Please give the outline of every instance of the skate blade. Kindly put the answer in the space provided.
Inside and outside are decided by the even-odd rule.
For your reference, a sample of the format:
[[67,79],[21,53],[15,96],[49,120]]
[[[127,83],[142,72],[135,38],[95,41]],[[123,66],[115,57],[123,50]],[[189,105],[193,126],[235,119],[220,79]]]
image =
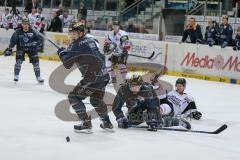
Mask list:
[[90,134],[94,133],[93,132],[91,129],[79,130],[75,130],[77,129],[73,130],[77,133]]
[[115,130],[114,129],[106,128],[102,128],[103,130],[111,133],[115,133]]
[[44,85],[44,82],[38,82],[39,85]]

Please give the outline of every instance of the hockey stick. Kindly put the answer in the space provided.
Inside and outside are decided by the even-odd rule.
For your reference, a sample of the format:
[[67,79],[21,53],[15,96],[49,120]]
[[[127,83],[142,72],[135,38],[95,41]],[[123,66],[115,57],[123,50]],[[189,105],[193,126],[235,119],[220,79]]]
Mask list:
[[[60,49],[60,47],[56,44],[41,33],[33,27],[30,26],[33,30],[34,31],[44,39],[45,39],[58,49]],[[16,4],[14,0],[11,1],[11,2],[13,14],[18,16],[18,18],[22,20],[23,18],[18,15],[16,9]]]
[[[227,130],[227,125],[225,124],[223,125],[216,130],[214,131],[210,131],[194,130],[181,129],[173,128],[163,128],[165,127],[161,128],[159,128],[161,127],[157,128],[157,130],[161,130],[172,131],[187,132],[196,133],[211,134],[218,134],[225,130],[226,128]],[[150,127],[146,126],[130,126],[133,128],[144,128],[148,129]]]
[[155,51],[153,51],[151,55],[147,57],[133,54],[127,54],[130,56],[139,57],[139,58],[152,59],[155,54]]

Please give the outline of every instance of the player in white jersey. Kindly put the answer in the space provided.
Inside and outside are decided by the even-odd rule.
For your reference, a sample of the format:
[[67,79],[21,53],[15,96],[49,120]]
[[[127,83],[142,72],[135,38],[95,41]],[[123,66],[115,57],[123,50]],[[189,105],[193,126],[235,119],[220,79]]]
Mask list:
[[69,16],[69,11],[67,10],[65,10],[62,16],[61,14],[59,17],[63,22],[63,27],[65,28],[69,28],[71,24],[74,19],[74,16],[73,18],[70,14]]
[[5,8],[5,13],[3,14],[1,20],[2,18],[1,23],[1,27],[7,29],[11,28],[12,22],[12,16],[10,12],[9,8]]
[[189,117],[199,120],[202,116],[201,112],[198,111],[194,100],[193,97],[185,93],[184,92],[184,91],[186,87],[186,80],[183,78],[178,78],[175,85],[176,89],[174,90],[173,90],[165,95],[160,96],[160,110],[163,116],[169,116],[167,115],[174,116],[182,115],[185,117]]
[[32,8],[32,13],[28,14],[28,18],[30,23],[30,26],[34,27],[34,25],[37,20],[36,14],[37,12],[37,8]]
[[110,73],[112,79],[112,83],[116,83],[116,75],[114,71],[114,66],[117,65],[118,65],[119,68],[122,76],[123,76],[124,80],[126,78],[127,70],[126,66],[128,54],[128,52],[131,46],[129,40],[129,38],[126,32],[120,29],[120,26],[118,21],[114,21],[116,22],[113,22],[113,31],[109,34],[107,40],[106,38],[103,50],[105,55],[111,54],[111,57],[108,59],[111,60],[107,62],[106,65],[107,68]]
[[22,21],[21,15],[18,9],[16,10],[16,14],[13,14],[12,17],[12,25],[14,30],[15,30],[21,27]]

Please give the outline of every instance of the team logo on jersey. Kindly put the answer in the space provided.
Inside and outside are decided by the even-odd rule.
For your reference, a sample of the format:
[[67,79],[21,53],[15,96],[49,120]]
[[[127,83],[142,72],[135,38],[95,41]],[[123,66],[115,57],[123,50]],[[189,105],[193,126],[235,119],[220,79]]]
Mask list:
[[23,37],[23,40],[25,43],[29,41],[29,38],[27,37]]
[[32,37],[33,35],[33,33],[27,33],[27,36]]

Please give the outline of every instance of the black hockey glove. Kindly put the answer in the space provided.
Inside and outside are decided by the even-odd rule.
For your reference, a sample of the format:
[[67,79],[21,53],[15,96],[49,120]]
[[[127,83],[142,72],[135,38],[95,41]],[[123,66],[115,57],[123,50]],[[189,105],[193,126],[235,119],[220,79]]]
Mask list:
[[198,111],[194,111],[196,112],[192,112],[190,116],[194,119],[199,120],[201,119],[202,115],[202,113]]
[[66,49],[67,48],[62,47],[60,48],[59,48],[57,52],[60,58],[61,60],[63,56],[67,54]]
[[13,54],[12,53],[12,49],[11,48],[7,48],[4,52],[4,56],[12,56]]
[[128,119],[126,117],[122,117],[117,119],[118,127],[119,128],[127,129],[128,127]]

